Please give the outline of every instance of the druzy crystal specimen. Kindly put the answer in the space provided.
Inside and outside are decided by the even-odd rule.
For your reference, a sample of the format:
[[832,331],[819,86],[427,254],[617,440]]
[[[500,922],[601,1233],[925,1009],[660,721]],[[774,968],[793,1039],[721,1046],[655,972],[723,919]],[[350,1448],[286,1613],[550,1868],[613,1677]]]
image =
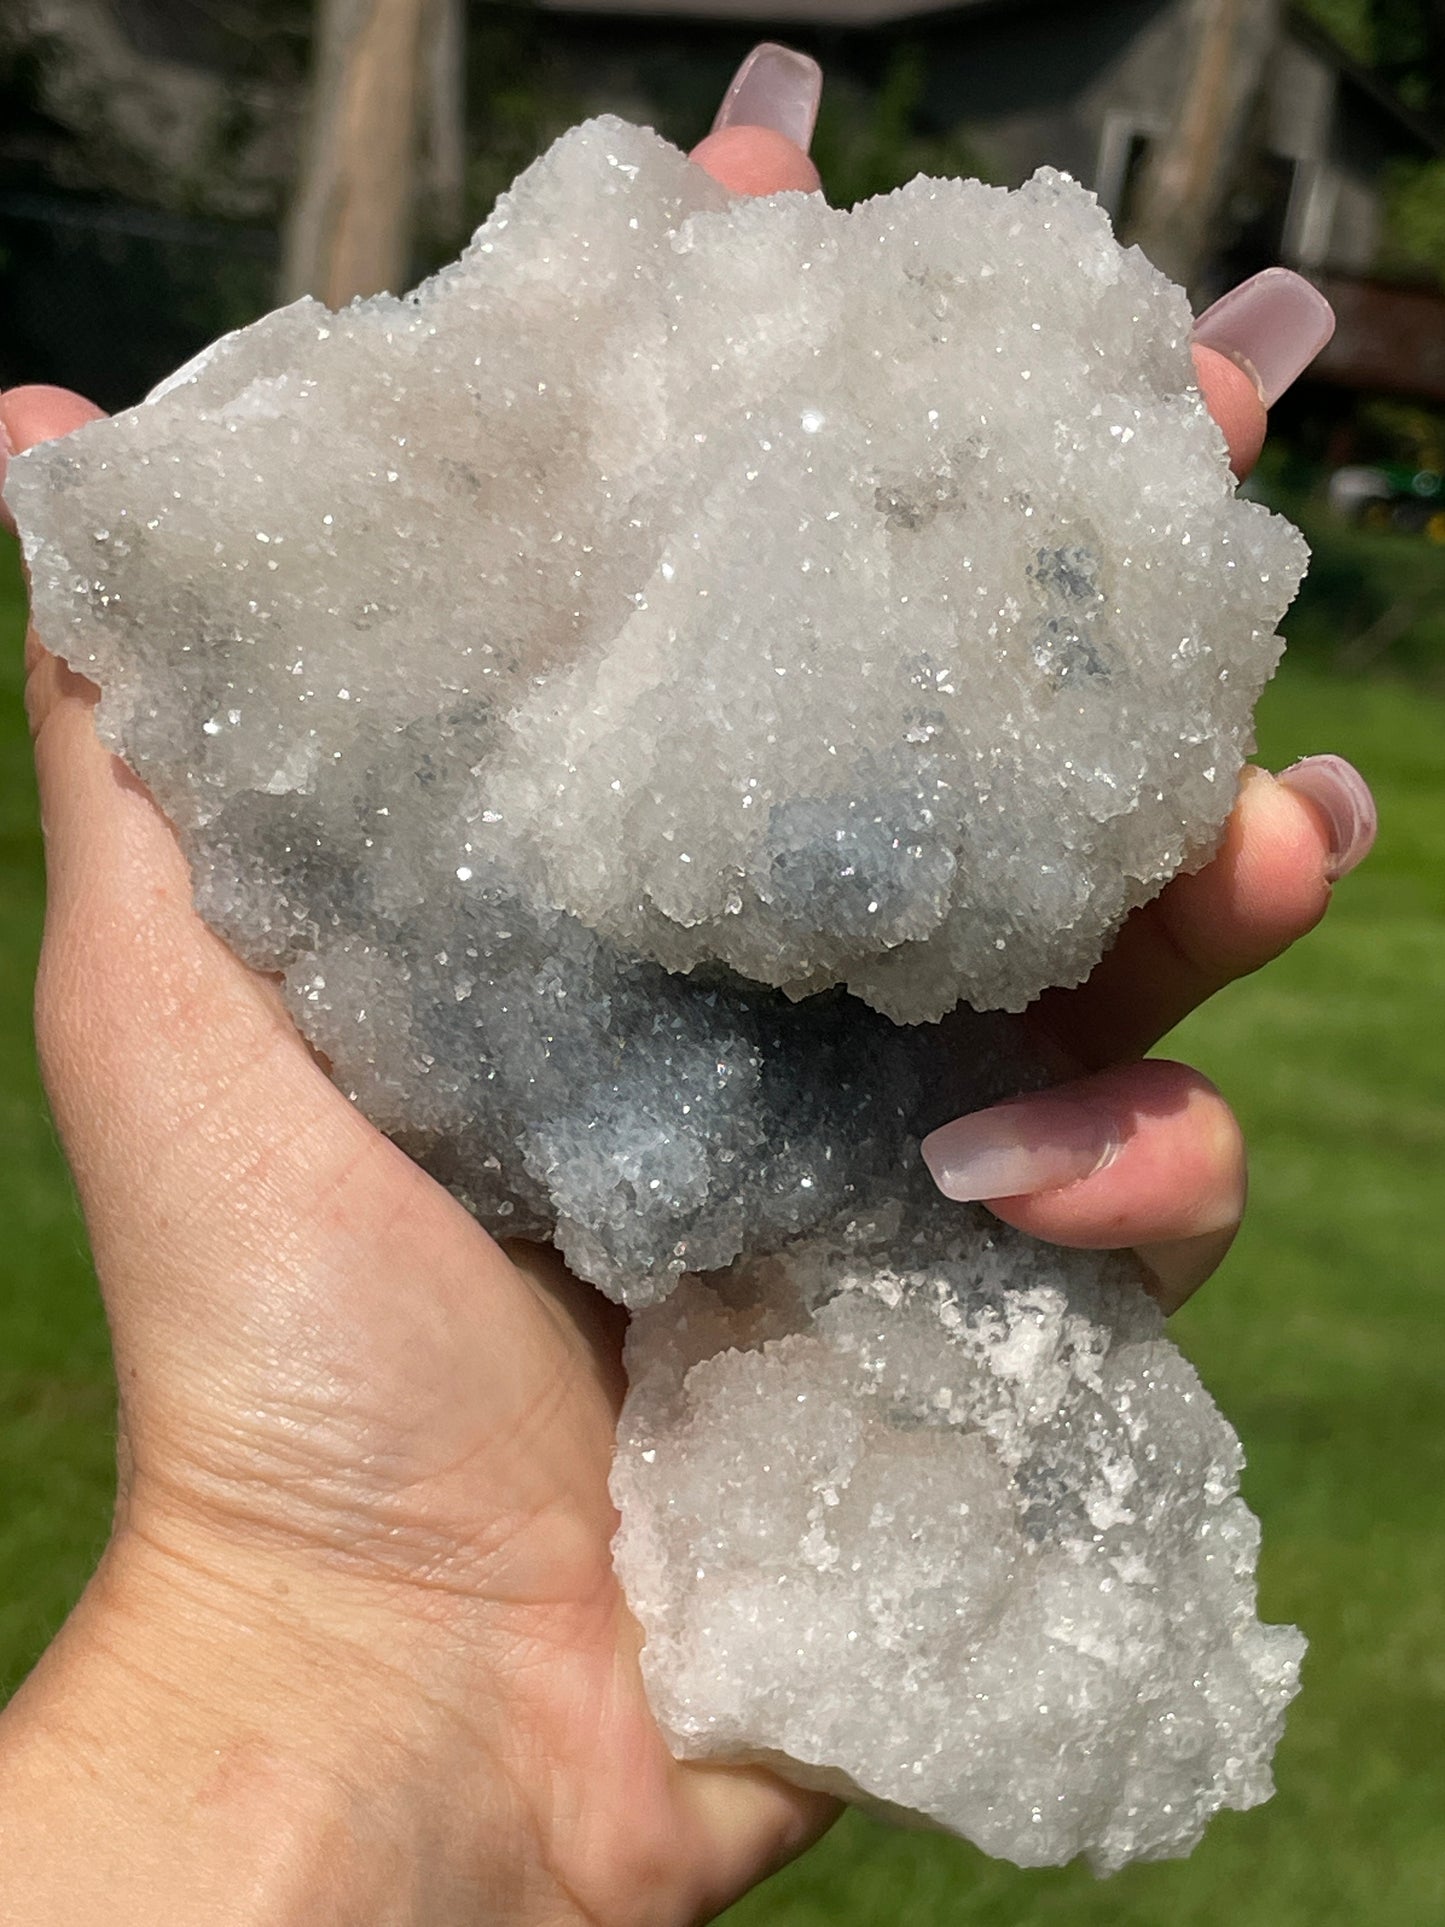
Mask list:
[[687,1280],[666,1304],[637,1314],[627,1348],[630,1389],[614,1486],[622,1514],[617,1567],[649,1638],[642,1657],[652,1703],[683,1754],[787,1760],[795,1778],[918,1811],[1023,1864],[1059,1863],[1085,1851],[1098,1869],[1188,1850],[1218,1806],[1248,1807],[1269,1796],[1268,1752],[1296,1683],[1302,1641],[1294,1629],[1258,1623],[1252,1587],[1259,1526],[1236,1493],[1241,1448],[1119,1256],[1059,1256],[995,1224],[922,1199],[903,1233],[807,1242],[715,1281]]
[[1025,1862],[1089,1853],[1100,1866],[1188,1848],[1216,1807],[1257,1802],[1297,1668],[1298,1636],[1253,1617],[1254,1526],[1235,1494],[1239,1450],[1121,1259],[1050,1252],[936,1197],[917,1158],[924,1130],[1039,1077],[1011,1011],[1088,971],[1124,914],[1211,847],[1226,813],[1304,550],[1292,530],[1234,494],[1222,444],[1193,387],[1187,308],[1066,177],[1043,173],[1018,193],[927,180],[845,214],[803,195],[739,204],[653,134],[605,119],[573,131],[519,181],[458,263],[413,295],[330,312],[303,301],[220,343],[135,410],[16,461],[8,493],[25,538],[41,635],[102,686],[99,727],[150,785],[185,842],[202,911],[250,963],[281,973],[296,1020],[358,1103],[498,1231],[555,1239],[578,1272],[636,1308],[618,1469],[619,1566],[649,1639],[643,1660],[660,1719],[682,1752],[751,1759],[928,1815]]

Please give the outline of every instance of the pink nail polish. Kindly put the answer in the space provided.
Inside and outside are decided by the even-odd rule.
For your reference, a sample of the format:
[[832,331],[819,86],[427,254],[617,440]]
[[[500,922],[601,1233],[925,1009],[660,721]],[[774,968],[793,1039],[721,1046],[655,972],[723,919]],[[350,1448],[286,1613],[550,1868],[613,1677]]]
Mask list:
[[1234,360],[1253,377],[1266,407],[1271,407],[1325,347],[1334,332],[1335,318],[1329,302],[1313,285],[1291,270],[1279,267],[1263,270],[1221,297],[1195,323],[1194,340]]
[[1336,755],[1324,754],[1305,758],[1280,773],[1277,780],[1314,804],[1325,818],[1329,833],[1330,850],[1325,875],[1332,884],[1350,873],[1368,856],[1376,840],[1378,818],[1375,801],[1366,780],[1350,763]]
[[806,152],[811,142],[822,86],[821,68],[814,59],[773,42],[756,47],[745,59],[732,80],[713,124],[713,132],[736,126],[762,126],[782,134]]
[[955,1120],[924,1138],[921,1153],[939,1189],[949,1198],[962,1202],[1029,1195],[1057,1189],[1094,1174],[1113,1160],[1121,1146],[1110,1119],[1094,1106],[1045,1094],[1012,1101]]

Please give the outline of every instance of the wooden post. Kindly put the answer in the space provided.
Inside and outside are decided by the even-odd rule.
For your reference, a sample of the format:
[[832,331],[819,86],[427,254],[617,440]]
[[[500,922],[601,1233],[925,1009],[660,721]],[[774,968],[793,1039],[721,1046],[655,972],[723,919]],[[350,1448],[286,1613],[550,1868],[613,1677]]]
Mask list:
[[424,190],[429,226],[444,242],[460,242],[465,219],[465,139],[466,125],[464,0],[430,0],[424,28],[426,76],[425,112],[423,116]]
[[1160,269],[1187,287],[1196,286],[1277,38],[1281,0],[1192,0],[1182,79],[1172,124],[1155,144],[1145,164],[1137,214],[1128,234]]
[[429,0],[320,0],[313,72],[298,180],[287,225],[282,282],[283,299],[311,293],[335,308],[358,296],[403,288],[410,271],[423,77],[422,26]]

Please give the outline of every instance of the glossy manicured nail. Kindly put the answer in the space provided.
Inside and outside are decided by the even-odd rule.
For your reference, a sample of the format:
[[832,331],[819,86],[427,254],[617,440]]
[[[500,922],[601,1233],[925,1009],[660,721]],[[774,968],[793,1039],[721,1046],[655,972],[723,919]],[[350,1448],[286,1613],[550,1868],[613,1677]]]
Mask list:
[[1325,347],[1335,330],[1335,317],[1329,302],[1311,283],[1289,269],[1275,267],[1260,272],[1217,300],[1195,323],[1194,340],[1237,362],[1253,377],[1266,408],[1271,407]]
[[1112,1161],[1121,1147],[1111,1120],[1094,1106],[1048,1094],[1006,1103],[954,1120],[923,1140],[922,1155],[941,1192],[959,1202],[1030,1195],[1056,1189],[1090,1176]]
[[1323,815],[1329,828],[1330,850],[1326,868],[1326,878],[1333,883],[1353,871],[1370,853],[1377,835],[1377,808],[1366,779],[1348,762],[1335,754],[1308,756],[1280,773],[1277,780],[1314,804]]
[[765,43],[755,48],[742,63],[728,88],[713,125],[713,132],[736,126],[761,126],[782,134],[806,152],[809,147],[818,110],[822,84],[821,68],[814,59],[775,43]]

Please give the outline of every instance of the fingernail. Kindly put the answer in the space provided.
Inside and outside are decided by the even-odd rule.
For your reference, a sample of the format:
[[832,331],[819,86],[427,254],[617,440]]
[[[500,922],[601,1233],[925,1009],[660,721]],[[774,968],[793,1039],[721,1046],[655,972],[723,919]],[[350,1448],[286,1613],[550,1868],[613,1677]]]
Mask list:
[[1253,377],[1266,407],[1271,407],[1325,347],[1335,330],[1335,315],[1328,301],[1312,284],[1291,270],[1275,266],[1253,276],[1217,300],[1195,323],[1194,340],[1237,362]]
[[1029,1195],[1056,1189],[1090,1176],[1111,1162],[1121,1148],[1111,1120],[1094,1106],[1063,1098],[1044,1095],[1009,1102],[954,1120],[923,1139],[922,1155],[939,1189],[952,1200],[964,1202]]
[[810,144],[817,115],[822,85],[822,70],[814,59],[773,42],[757,46],[745,59],[732,80],[715,119],[712,131],[740,125],[765,127],[782,134],[806,152]]
[[1350,763],[1335,754],[1307,756],[1280,773],[1277,780],[1314,804],[1324,816],[1328,827],[1330,847],[1325,876],[1332,883],[1351,873],[1370,853],[1376,838],[1378,821],[1375,800],[1365,779]]

